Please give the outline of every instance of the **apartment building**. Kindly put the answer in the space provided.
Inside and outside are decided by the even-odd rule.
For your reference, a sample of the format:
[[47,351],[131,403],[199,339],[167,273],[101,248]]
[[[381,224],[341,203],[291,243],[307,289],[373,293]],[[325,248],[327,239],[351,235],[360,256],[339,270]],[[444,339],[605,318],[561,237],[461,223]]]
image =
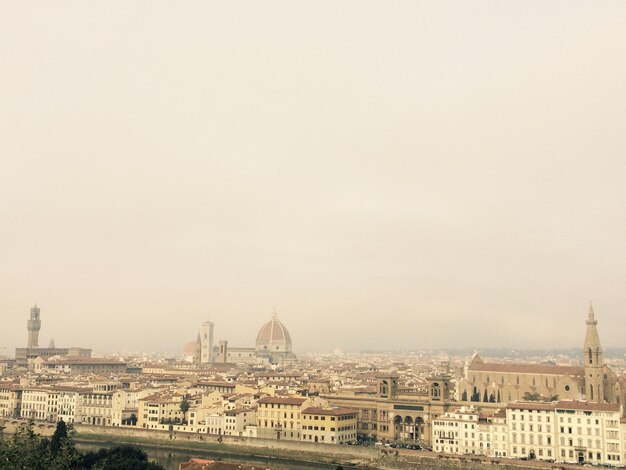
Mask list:
[[317,442],[333,444],[344,444],[350,442],[356,442],[357,436],[357,427],[358,411],[348,408],[339,407],[335,408],[313,407],[309,407],[301,412],[302,441]]

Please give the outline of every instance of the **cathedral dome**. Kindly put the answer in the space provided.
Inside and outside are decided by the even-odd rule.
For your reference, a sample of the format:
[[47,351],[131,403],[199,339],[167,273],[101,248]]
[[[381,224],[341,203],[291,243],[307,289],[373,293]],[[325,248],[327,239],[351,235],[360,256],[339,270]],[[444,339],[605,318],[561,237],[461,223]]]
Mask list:
[[281,352],[290,352],[292,347],[290,334],[286,328],[277,318],[276,312],[274,312],[271,320],[262,326],[257,336],[256,343],[256,351]]

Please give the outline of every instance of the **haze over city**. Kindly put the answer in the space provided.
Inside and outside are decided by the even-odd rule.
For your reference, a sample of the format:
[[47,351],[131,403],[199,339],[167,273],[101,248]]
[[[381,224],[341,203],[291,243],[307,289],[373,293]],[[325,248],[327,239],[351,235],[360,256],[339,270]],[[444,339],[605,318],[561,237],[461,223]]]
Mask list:
[[88,346],[99,352],[122,350],[177,351],[196,336],[199,322],[209,319],[215,323],[215,336],[239,345],[250,345],[274,308],[291,333],[296,351],[465,347],[580,348],[589,301],[593,303],[605,346],[624,346],[626,205],[626,2],[439,2],[373,2],[363,1],[183,3],[110,1],[98,3],[70,2],[0,2],[0,302],[0,349],[24,345],[29,309],[36,301],[42,312],[41,343]]

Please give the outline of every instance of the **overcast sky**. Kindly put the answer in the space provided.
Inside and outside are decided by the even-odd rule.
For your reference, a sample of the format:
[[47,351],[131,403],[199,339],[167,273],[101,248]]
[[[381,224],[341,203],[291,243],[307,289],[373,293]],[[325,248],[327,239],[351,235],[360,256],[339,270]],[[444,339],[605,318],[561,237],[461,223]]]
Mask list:
[[41,345],[86,346],[101,352],[121,350],[178,350],[196,336],[198,324],[208,318],[216,323],[216,338],[249,347],[274,308],[291,333],[295,351],[506,346],[523,347],[582,346],[588,302],[593,300],[604,346],[626,346],[626,2],[620,1],[299,1],[0,1],[0,6],[0,349],[26,345],[28,310],[36,300],[42,309]]

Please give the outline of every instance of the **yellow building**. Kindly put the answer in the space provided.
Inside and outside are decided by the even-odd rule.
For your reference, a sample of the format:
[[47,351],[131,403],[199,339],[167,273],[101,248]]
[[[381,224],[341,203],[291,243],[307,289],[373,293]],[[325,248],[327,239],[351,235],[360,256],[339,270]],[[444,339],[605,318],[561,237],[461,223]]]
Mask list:
[[302,411],[301,417],[302,435],[301,440],[309,442],[317,442],[333,444],[340,444],[357,441],[357,411],[349,408],[333,408],[309,407]]
[[312,404],[312,399],[301,397],[265,397],[258,400],[257,421],[257,436],[263,438],[285,439],[294,440],[300,440],[301,436],[301,412]]
[[169,425],[182,423],[184,418],[184,414],[180,407],[184,395],[165,393],[161,393],[138,399],[138,417],[137,426],[141,428],[154,429],[163,429]]

